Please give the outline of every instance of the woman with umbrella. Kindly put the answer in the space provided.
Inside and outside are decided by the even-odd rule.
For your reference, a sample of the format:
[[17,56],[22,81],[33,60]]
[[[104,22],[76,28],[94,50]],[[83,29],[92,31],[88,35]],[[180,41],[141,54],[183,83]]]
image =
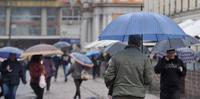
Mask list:
[[18,86],[20,82],[20,78],[21,78],[23,83],[26,84],[25,70],[23,68],[19,61],[17,61],[17,55],[14,53],[10,53],[8,59],[4,61],[3,62],[1,66],[2,79],[3,85],[2,84],[3,88],[3,94],[5,97],[5,99],[15,99],[16,97],[16,93]]
[[30,62],[29,63],[29,68],[31,79],[30,83],[31,87],[36,95],[37,96],[36,99],[43,99],[44,89],[45,88],[41,88],[39,84],[40,80],[40,76],[43,75],[45,75],[45,71],[44,67],[41,63],[42,55],[33,55]]
[[78,99],[81,99],[80,87],[83,80],[88,80],[89,78],[89,74],[88,76],[87,70],[93,66],[93,64],[91,60],[86,56],[82,54],[78,53],[73,53],[70,55],[72,59],[71,58],[72,65],[68,73],[68,76],[71,72],[72,73],[72,77],[73,77],[76,88],[76,92],[74,96],[74,99],[76,99],[78,96]]

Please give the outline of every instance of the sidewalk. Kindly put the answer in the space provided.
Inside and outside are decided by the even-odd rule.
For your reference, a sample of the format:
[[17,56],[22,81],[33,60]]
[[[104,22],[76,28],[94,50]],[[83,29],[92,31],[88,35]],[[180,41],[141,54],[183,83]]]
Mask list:
[[[64,82],[64,78],[62,73],[64,72],[60,71],[59,74],[59,79],[58,77],[57,82],[54,82],[54,77],[52,80],[52,85],[50,91],[51,92],[45,92],[44,97],[44,99],[73,99],[73,98],[75,91],[75,86],[72,78],[70,76],[67,83]],[[108,91],[104,83],[103,79],[97,78],[99,79],[93,80],[84,81],[81,87],[81,91],[82,99],[107,99],[107,93]],[[18,89],[17,94],[17,99],[35,99],[35,96],[31,88],[30,87],[29,82],[27,85],[23,85],[21,84]],[[159,98],[153,95],[147,94],[145,98],[146,99],[159,99]],[[3,99],[2,97],[1,99]]]

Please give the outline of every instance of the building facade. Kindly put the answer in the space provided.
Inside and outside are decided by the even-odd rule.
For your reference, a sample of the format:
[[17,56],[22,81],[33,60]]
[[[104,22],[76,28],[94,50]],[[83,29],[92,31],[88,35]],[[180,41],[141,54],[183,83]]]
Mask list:
[[200,11],[200,0],[144,0],[144,10],[148,12],[154,12],[165,15],[172,17],[177,23],[181,22],[188,19],[192,19],[196,20],[200,18],[199,9]]
[[135,12],[143,10],[143,0],[74,0],[16,0],[1,0],[0,3],[0,46],[10,45],[15,46],[22,48],[26,48],[35,44],[42,43],[47,43],[52,44],[60,40],[64,40],[73,43],[79,43],[83,46],[88,43],[94,41],[98,39],[98,36],[101,32],[106,26],[108,24],[114,19],[118,16],[126,13]]
[[98,40],[98,36],[106,26],[107,25],[113,20],[120,15],[132,12],[136,12],[144,10],[143,9],[143,0],[81,0],[82,6],[82,12],[81,31],[81,45],[83,46],[90,42],[97,40]]

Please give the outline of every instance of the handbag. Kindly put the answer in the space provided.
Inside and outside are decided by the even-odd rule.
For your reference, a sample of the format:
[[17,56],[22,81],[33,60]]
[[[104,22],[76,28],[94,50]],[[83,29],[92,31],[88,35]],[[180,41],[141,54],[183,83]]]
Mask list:
[[41,74],[40,78],[39,85],[41,88],[45,88],[46,86],[46,82],[44,74]]
[[81,75],[81,79],[84,80],[89,80],[91,77],[87,71],[86,70],[82,70]]

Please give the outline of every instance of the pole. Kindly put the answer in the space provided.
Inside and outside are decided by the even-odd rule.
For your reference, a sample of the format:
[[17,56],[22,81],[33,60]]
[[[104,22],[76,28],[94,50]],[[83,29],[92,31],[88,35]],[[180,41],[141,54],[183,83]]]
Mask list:
[[[10,11],[9,21],[10,19],[9,26],[9,30],[8,39],[7,46],[11,46],[11,38],[12,34],[11,36],[12,27],[11,29],[12,24],[11,20],[12,22],[11,18],[12,20],[12,15]],[[11,8],[10,9],[11,11]]]

